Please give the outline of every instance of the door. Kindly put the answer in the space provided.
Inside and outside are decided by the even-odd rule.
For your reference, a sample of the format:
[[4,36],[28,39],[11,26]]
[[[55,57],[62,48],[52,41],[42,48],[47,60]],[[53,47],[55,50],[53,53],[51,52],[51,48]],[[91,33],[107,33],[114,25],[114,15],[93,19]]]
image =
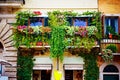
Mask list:
[[33,80],[51,80],[51,70],[34,70],[33,73]]
[[51,80],[51,70],[42,70],[41,73],[41,80]]
[[65,80],[73,80],[73,70],[65,70]]

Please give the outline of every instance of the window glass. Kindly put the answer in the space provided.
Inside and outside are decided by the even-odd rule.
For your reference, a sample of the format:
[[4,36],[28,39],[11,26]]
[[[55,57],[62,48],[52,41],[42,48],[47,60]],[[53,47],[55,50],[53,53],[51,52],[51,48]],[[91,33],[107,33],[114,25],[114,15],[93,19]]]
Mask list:
[[92,17],[76,17],[74,18],[73,19],[73,26],[80,27],[91,26],[92,24]]
[[32,17],[34,18],[30,18],[30,26],[42,26],[42,19],[44,18],[38,17]]
[[104,75],[104,79],[102,80],[119,80],[119,75],[115,74],[117,75],[106,75],[108,74]]
[[119,80],[119,71],[117,67],[113,65],[108,65],[104,68],[103,72],[106,74],[103,74],[103,80]]
[[87,26],[87,21],[86,23],[85,19],[78,19],[80,18],[74,20],[74,24],[72,25],[80,27],[83,26],[81,27],[86,26]]
[[105,20],[105,34],[110,34],[108,33],[114,34],[118,34],[118,18],[116,17],[106,17]]
[[103,72],[119,72],[116,66],[112,65],[108,65],[104,68]]
[[73,80],[73,70],[65,70],[65,80]]

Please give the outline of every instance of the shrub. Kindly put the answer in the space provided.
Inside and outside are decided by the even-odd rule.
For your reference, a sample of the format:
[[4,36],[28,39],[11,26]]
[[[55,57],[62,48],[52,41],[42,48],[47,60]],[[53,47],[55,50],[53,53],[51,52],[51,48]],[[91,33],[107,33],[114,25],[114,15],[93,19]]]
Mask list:
[[113,53],[116,53],[117,52],[117,48],[116,45],[112,44],[111,44],[107,46],[106,49],[110,49]]

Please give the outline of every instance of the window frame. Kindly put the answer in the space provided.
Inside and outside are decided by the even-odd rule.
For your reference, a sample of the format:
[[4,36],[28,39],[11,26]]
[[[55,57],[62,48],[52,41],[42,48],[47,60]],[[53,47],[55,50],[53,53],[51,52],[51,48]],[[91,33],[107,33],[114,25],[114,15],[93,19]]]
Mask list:
[[104,76],[103,78],[104,74],[113,75],[119,75],[119,80],[120,78],[120,67],[119,69],[120,65],[117,63],[113,62],[113,63],[110,64],[113,65],[117,68],[119,72],[117,73],[115,73],[111,72],[113,73],[107,72],[103,72],[104,68],[108,65],[110,65],[108,63],[104,63],[100,66],[99,71],[100,72],[99,77],[100,80],[103,80]]
[[[103,32],[105,37],[107,35],[106,31],[107,32],[106,19],[107,18],[111,19],[114,18],[115,19],[116,17],[117,20],[117,24],[116,22],[118,32],[117,30],[117,33],[115,29],[115,31],[118,35],[120,33],[119,28],[119,24],[120,26],[119,21],[119,16],[114,16],[110,15],[112,16],[104,16],[103,21],[103,27],[104,25]],[[111,24],[110,22],[109,24]]]
[[[74,26],[74,25],[75,19],[84,19],[86,23],[86,26],[89,26],[89,18],[92,18],[90,17],[72,17],[72,26]],[[76,27],[81,27],[79,26],[75,26]]]

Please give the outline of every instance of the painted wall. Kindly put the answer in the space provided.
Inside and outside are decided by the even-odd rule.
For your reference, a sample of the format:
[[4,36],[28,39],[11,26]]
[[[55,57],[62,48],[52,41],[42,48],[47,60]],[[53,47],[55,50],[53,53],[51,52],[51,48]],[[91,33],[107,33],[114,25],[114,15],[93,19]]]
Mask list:
[[68,0],[70,1],[66,0],[41,0],[43,1],[39,0],[26,0],[26,2],[24,6],[22,7],[25,8],[98,8],[97,1],[98,0]]
[[99,6],[98,7],[100,12],[103,12],[107,14],[114,14],[112,13],[116,14],[120,14],[120,0],[98,0],[99,2]]

